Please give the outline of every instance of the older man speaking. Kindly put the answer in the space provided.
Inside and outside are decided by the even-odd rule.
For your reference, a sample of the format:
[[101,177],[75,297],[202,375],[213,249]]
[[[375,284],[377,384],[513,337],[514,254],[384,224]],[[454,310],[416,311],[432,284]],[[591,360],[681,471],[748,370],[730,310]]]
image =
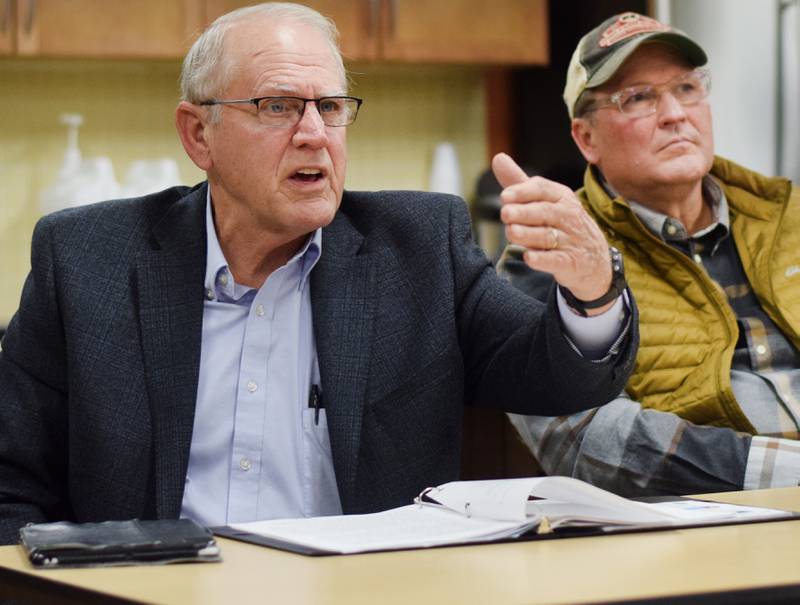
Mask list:
[[[568,413],[603,403],[618,393],[632,368],[636,345],[635,315],[613,311],[624,303],[613,289],[607,241],[579,205],[530,197],[530,182],[507,156],[497,159],[502,180],[516,189],[508,200],[509,226],[532,251],[531,262],[555,268],[563,290],[582,300],[607,299],[584,324],[563,322],[555,294],[545,306],[509,287],[471,240],[466,204],[457,197],[411,192],[345,192],[346,128],[355,121],[362,100],[350,95],[333,24],[317,12],[296,4],[266,3],[222,16],[197,40],[185,60],[176,123],[185,151],[208,177],[195,188],[177,187],[144,198],[106,202],[45,217],[34,233],[31,273],[0,352],[0,542],[15,542],[20,526],[34,521],[189,517],[208,525],[260,519],[375,511],[408,503],[422,488],[458,478],[463,406],[469,403],[528,413]],[[541,209],[569,219],[554,224]]]

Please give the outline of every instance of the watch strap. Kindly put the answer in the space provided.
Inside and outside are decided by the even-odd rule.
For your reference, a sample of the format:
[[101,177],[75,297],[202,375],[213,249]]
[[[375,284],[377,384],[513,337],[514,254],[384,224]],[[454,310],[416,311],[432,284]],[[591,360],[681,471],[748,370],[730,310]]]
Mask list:
[[580,315],[584,317],[588,317],[587,310],[599,308],[616,299],[625,289],[627,284],[624,275],[624,270],[622,256],[621,252],[616,248],[612,246],[609,249],[611,261],[612,275],[612,281],[608,290],[601,297],[588,301],[584,301],[578,298],[567,288],[559,285],[560,290],[569,307],[574,310]]

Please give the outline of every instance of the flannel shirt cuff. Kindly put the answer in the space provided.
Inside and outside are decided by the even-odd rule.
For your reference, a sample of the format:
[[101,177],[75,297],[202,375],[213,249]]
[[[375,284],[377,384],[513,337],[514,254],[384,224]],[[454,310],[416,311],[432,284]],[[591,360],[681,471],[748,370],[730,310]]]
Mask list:
[[793,486],[798,486],[800,482],[800,442],[786,439],[756,436],[752,438],[745,472],[743,489],[760,489]]

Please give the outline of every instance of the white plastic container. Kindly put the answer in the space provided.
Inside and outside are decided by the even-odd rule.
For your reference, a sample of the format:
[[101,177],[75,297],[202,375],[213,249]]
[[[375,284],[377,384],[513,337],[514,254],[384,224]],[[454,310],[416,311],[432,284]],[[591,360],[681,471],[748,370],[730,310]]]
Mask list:
[[443,142],[438,144],[434,150],[430,178],[429,191],[452,194],[462,196],[461,173],[456,150],[453,144],[448,142]]

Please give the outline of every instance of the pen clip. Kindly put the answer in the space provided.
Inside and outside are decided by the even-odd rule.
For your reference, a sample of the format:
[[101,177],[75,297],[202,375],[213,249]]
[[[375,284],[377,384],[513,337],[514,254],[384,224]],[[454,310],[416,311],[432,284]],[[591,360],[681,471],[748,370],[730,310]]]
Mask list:
[[321,397],[320,387],[316,384],[312,384],[309,396],[309,408],[314,408],[314,422],[317,426],[319,422],[319,411],[322,406]]

